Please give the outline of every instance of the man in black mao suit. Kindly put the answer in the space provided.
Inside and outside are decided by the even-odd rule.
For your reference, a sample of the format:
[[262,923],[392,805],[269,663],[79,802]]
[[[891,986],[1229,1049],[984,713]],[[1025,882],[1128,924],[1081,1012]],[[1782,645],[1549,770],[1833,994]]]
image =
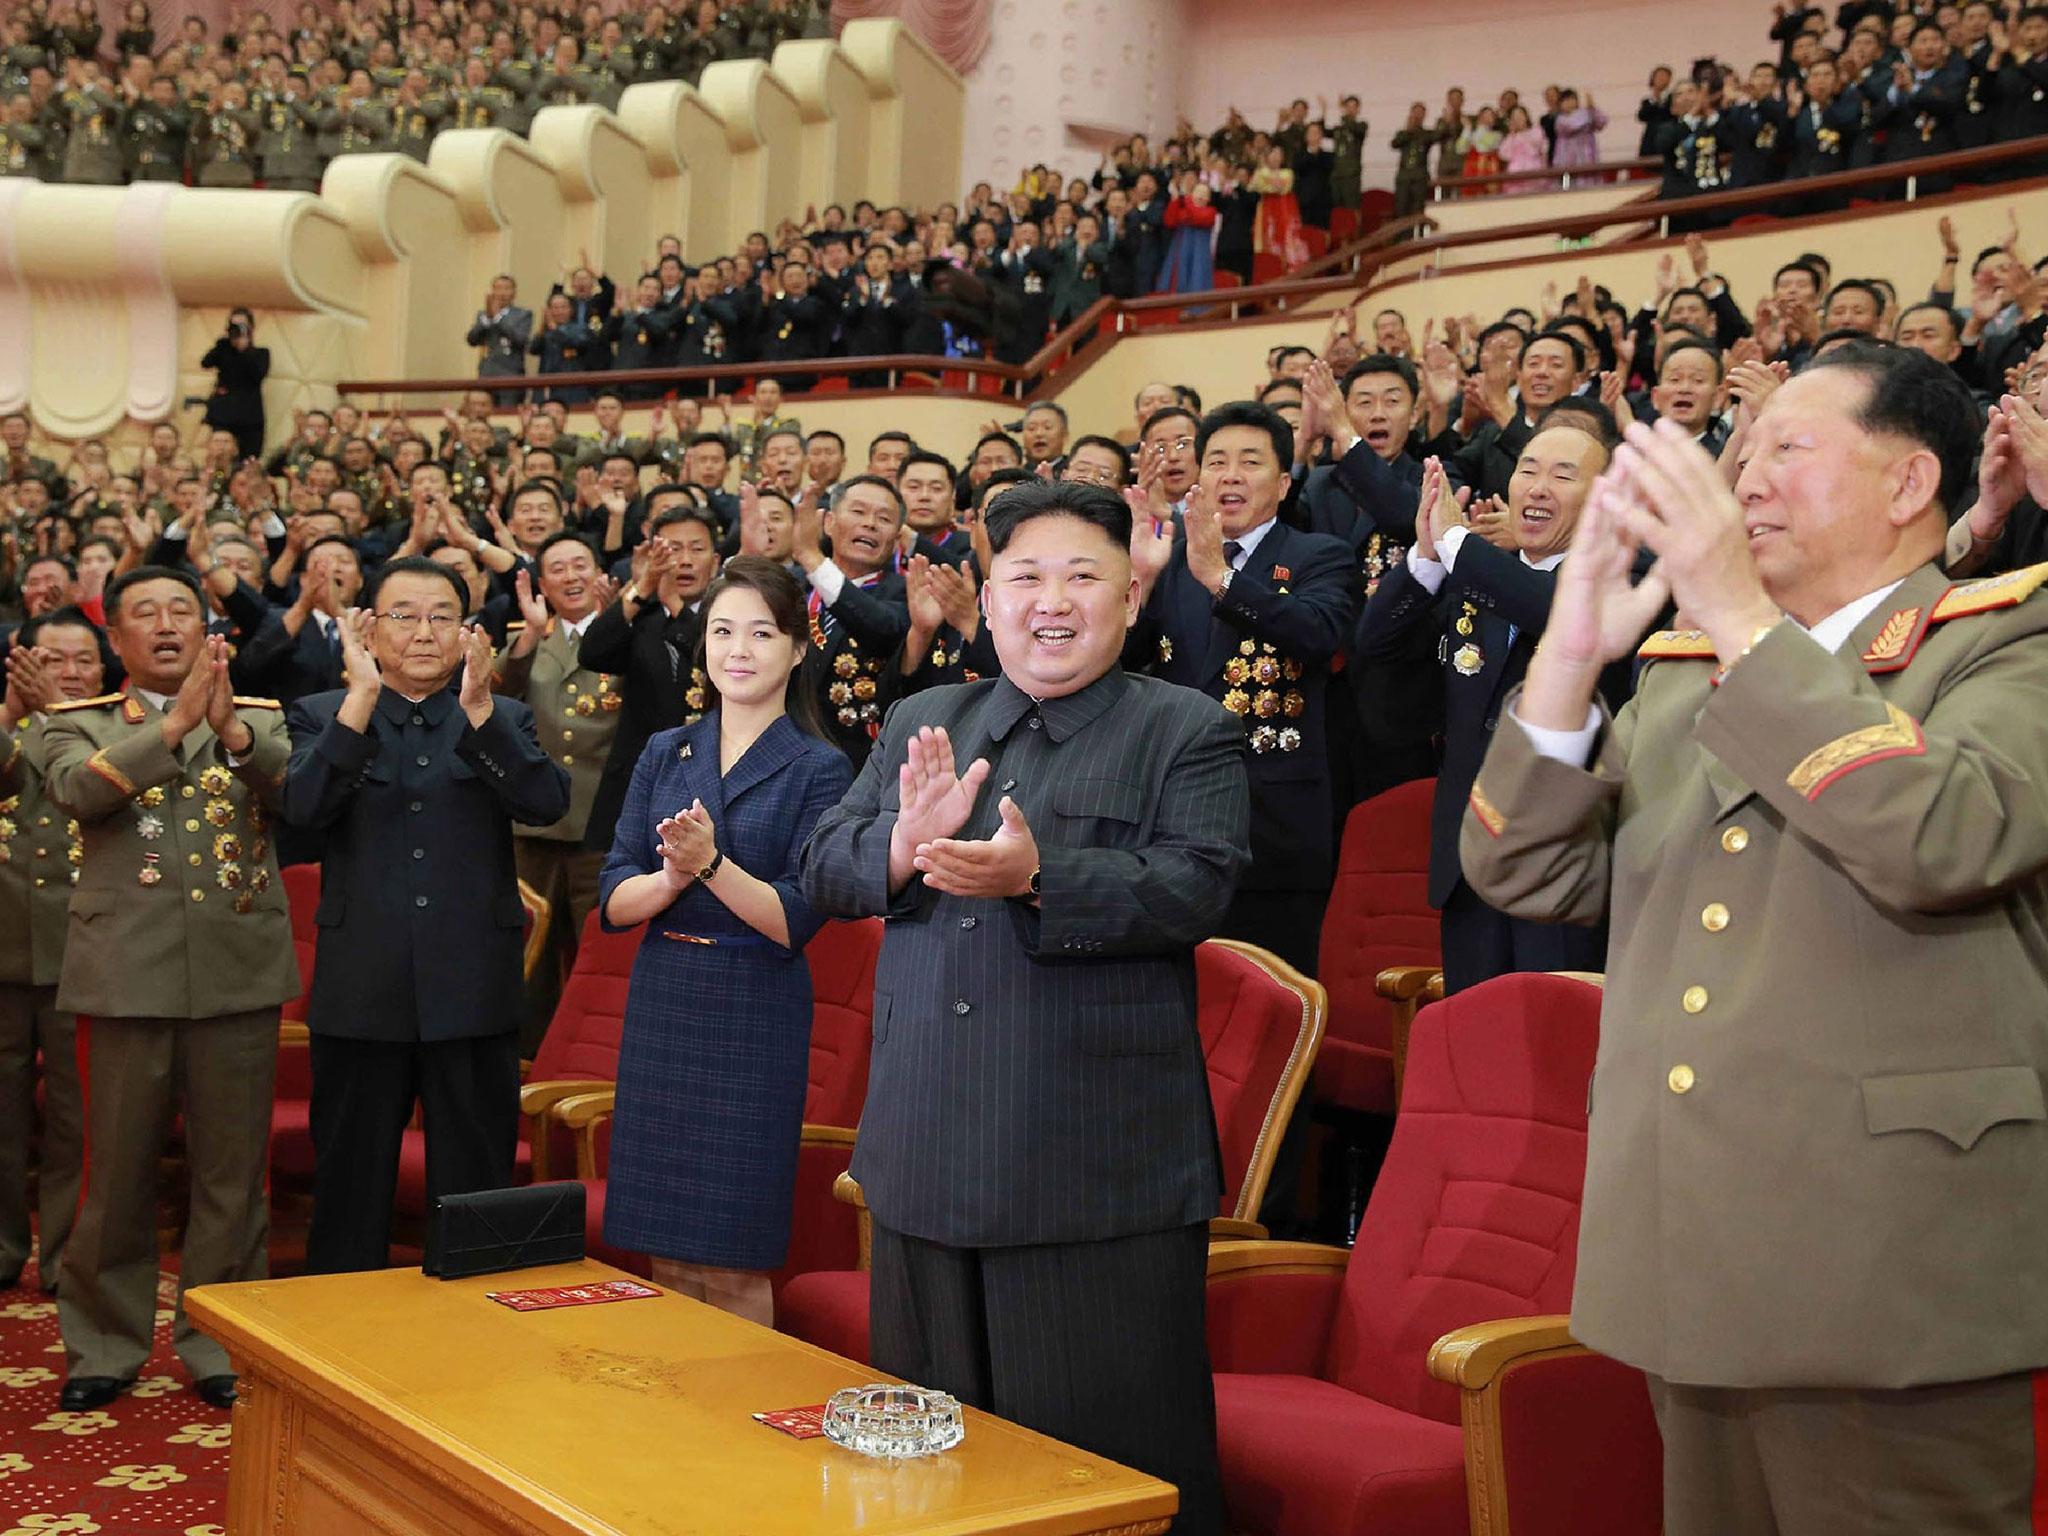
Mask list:
[[511,1184],[518,1117],[517,1030],[522,1011],[523,913],[516,882],[511,822],[546,825],[569,809],[569,776],[541,750],[527,706],[490,693],[492,647],[484,631],[461,626],[468,595],[447,569],[421,557],[387,564],[370,598],[375,615],[354,610],[345,630],[347,688],[302,700],[289,711],[293,750],[283,795],[286,818],[325,833],[315,981],[309,1005],[316,1196],[306,1251],[309,1272],[379,1269],[386,1264],[401,1141],[417,1099],[424,1113],[428,1198]]
[[1204,692],[1240,719],[1251,751],[1252,861],[1220,931],[1271,950],[1308,975],[1315,970],[1321,921],[1333,871],[1333,810],[1326,732],[1330,664],[1354,626],[1358,612],[1356,560],[1343,540],[1290,527],[1277,518],[1293,455],[1292,433],[1271,408],[1240,402],[1219,407],[1203,420],[1196,436],[1201,478],[1187,497],[1180,538],[1168,522],[1140,529],[1132,552],[1146,599],[1126,649],[1126,665]]
[[1249,856],[1244,729],[1200,692],[1125,673],[1118,659],[1140,598],[1129,560],[1130,513],[1110,491],[1076,482],[1017,486],[993,502],[988,530],[994,557],[985,600],[1003,676],[923,691],[897,705],[847,799],[821,821],[803,856],[804,893],[822,912],[890,917],[878,966],[869,1090],[853,1167],[874,1218],[870,1338],[876,1366],[1176,1483],[1183,1534],[1223,1530],[1203,1301],[1207,1222],[1221,1194],[1213,1121],[1195,1014],[1193,946],[1214,932]]
[[[1359,621],[1353,653],[1364,658],[1403,653],[1418,628],[1438,634],[1446,720],[1444,751],[1433,803],[1428,900],[1440,910],[1445,987],[1448,993],[1513,970],[1601,970],[1605,951],[1604,931],[1516,920],[1484,904],[1463,879],[1457,843],[1465,807],[1508,696],[1521,682],[1547,621],[1557,567],[1564,560],[1587,490],[1608,459],[1605,446],[1577,425],[1540,428],[1524,447],[1510,482],[1508,525],[1519,549],[1505,553],[1474,532],[1435,459],[1425,476],[1415,544],[1404,561],[1382,579]],[[1630,690],[1625,663],[1602,681],[1617,709]]]
[[821,513],[812,494],[799,499],[794,518],[793,557],[811,587],[808,597],[814,658],[808,664],[820,694],[821,712],[832,740],[858,769],[865,762],[878,733],[885,706],[886,671],[895,664],[910,625],[903,578],[892,569],[906,510],[900,490],[881,475],[857,475],[840,484],[828,513]]

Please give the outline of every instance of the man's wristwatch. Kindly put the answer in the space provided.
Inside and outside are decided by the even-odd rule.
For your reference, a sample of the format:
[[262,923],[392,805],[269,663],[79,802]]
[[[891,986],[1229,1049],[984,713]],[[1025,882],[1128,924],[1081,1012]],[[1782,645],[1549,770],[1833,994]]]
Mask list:
[[722,851],[716,851],[708,864],[696,872],[696,879],[700,882],[709,882],[717,873],[723,864],[725,856]]
[[1041,897],[1041,869],[1035,867],[1028,878],[1027,889],[1029,896],[1035,899]]

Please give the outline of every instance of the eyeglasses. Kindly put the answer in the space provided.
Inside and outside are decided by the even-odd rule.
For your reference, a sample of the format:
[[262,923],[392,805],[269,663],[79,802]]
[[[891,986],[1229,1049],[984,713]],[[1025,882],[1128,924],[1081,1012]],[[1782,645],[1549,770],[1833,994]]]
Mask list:
[[424,622],[433,634],[442,635],[461,622],[459,616],[443,613],[420,613],[408,610],[397,610],[376,614],[378,618],[389,622],[402,629],[415,629]]

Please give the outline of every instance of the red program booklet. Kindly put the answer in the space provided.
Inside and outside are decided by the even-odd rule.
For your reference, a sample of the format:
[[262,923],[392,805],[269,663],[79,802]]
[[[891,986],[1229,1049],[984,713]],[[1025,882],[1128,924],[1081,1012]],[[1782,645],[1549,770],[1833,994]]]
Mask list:
[[805,1439],[820,1437],[824,1434],[823,1421],[825,1405],[820,1404],[752,1414],[756,1421],[796,1438]]
[[489,1299],[517,1311],[533,1311],[662,1296],[661,1291],[634,1281],[619,1280],[600,1282],[580,1286],[548,1287],[486,1293]]

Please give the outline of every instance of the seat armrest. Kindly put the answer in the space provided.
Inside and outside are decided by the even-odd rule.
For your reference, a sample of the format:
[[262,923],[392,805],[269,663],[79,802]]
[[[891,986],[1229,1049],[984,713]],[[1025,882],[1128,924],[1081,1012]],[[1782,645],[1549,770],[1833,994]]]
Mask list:
[[[610,1118],[614,1110],[616,1091],[614,1086],[607,1084],[596,1090],[574,1094],[556,1101],[548,1110],[546,1118],[571,1130],[575,1138],[576,1178],[588,1182],[597,1179],[596,1129],[599,1124]],[[541,1141],[535,1141],[534,1148],[536,1159],[536,1183],[539,1179],[538,1157]]]
[[1583,1351],[1570,1334],[1568,1316],[1546,1315],[1484,1322],[1456,1329],[1437,1340],[1427,1356],[1427,1367],[1433,1378],[1467,1391],[1485,1390],[1507,1368],[1528,1358],[1564,1350]]
[[1269,1237],[1268,1229],[1256,1221],[1233,1217],[1216,1216],[1209,1220],[1208,1227],[1211,1242],[1240,1240],[1263,1241]]
[[1396,966],[1380,971],[1375,980],[1375,991],[1391,1003],[1391,1026],[1390,1041],[1396,1106],[1398,1110],[1405,1074],[1405,1062],[1409,1033],[1416,1013],[1422,1004],[1441,1000],[1443,996],[1443,976],[1440,968],[1425,966]]
[[866,1207],[863,1190],[850,1173],[841,1173],[835,1180],[832,1191],[835,1199],[865,1211]]
[[546,1182],[553,1178],[552,1160],[553,1148],[548,1121],[554,1106],[573,1097],[611,1091],[613,1083],[600,1079],[523,1081],[520,1091],[520,1112],[526,1119],[526,1131],[531,1159],[531,1177],[534,1182]]
[[280,1022],[278,1040],[280,1048],[308,1049],[310,1042],[310,1033],[308,1025],[304,1021],[286,1020]]
[[1264,1374],[1321,1375],[1350,1251],[1321,1243],[1213,1241],[1208,1255],[1207,1326],[1212,1368],[1218,1371]]
[[[870,1271],[872,1255],[872,1217],[867,1207],[861,1187],[849,1172],[841,1172],[835,1179],[832,1189],[833,1196],[837,1201],[856,1207],[858,1214],[858,1269],[863,1272]],[[824,1128],[805,1127],[807,1130]]]
[[[839,1146],[852,1147],[855,1143],[857,1133],[855,1129],[826,1125],[807,1123],[801,1126],[800,1144],[808,1146]],[[838,1192],[835,1184],[835,1197]]]

